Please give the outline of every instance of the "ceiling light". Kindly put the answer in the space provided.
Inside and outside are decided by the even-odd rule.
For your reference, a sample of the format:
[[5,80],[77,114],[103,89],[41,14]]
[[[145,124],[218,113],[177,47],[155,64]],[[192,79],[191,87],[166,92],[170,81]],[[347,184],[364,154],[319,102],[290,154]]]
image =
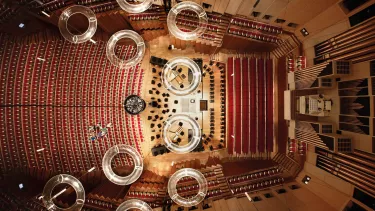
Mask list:
[[[85,191],[83,186],[81,182],[76,178],[70,175],[66,174],[61,174],[53,177],[45,184],[42,195],[38,199],[42,199],[43,205],[49,209],[47,210],[59,210],[57,211],[66,210],[81,210],[84,204],[85,200]],[[55,187],[60,184],[67,184],[71,186],[74,190],[76,193],[76,202],[71,206],[65,209],[62,209],[56,205],[53,201],[53,200],[67,190],[67,188],[66,188],[62,190],[58,193],[52,197],[52,193]]]
[[301,32],[303,36],[308,36],[309,35],[308,31],[304,28],[299,31]]
[[136,209],[136,210],[147,211],[152,211],[152,208],[145,202],[138,199],[132,199],[128,200],[119,205],[119,207],[115,210],[118,211],[124,211]]
[[[198,38],[203,35],[206,30],[208,22],[208,18],[206,13],[204,9],[198,4],[194,2],[186,1],[177,4],[169,11],[167,19],[167,23],[169,32],[174,36],[179,39],[184,40],[194,40]],[[176,24],[176,22],[177,16],[180,12],[188,10],[195,12],[194,13],[198,15],[199,21],[198,25],[195,30],[188,32],[180,30]]]
[[[205,177],[200,171],[190,168],[184,168],[175,172],[170,178],[168,182],[168,193],[171,199],[177,204],[181,206],[187,207],[191,207],[197,205],[203,201],[204,200],[207,193],[208,188],[207,181]],[[184,177],[191,177],[195,179],[198,183],[199,191],[198,189],[198,194],[192,197],[186,198],[183,197],[178,194],[177,189],[177,183]]]
[[[95,13],[89,8],[84,6],[76,5],[75,5],[65,9],[61,14],[58,21],[58,27],[63,37],[68,41],[74,43],[83,43],[91,39],[94,35],[97,29],[97,21]],[[70,32],[68,28],[68,19],[75,14],[81,14],[85,16],[88,20],[89,24],[88,28],[83,34],[75,35]]]
[[19,26],[19,28],[24,28],[25,26],[25,24],[24,23],[20,23]]
[[48,17],[50,17],[50,15],[43,11],[42,10],[42,14],[43,14]]
[[[108,41],[106,47],[106,55],[109,61],[114,65],[122,69],[129,68],[137,65],[143,59],[145,52],[145,44],[143,39],[139,34],[134,31],[130,30],[121,30],[112,35]],[[121,39],[130,39],[134,41],[137,47],[136,53],[135,56],[126,60],[123,60],[117,57],[115,53],[115,49],[116,43]]]
[[311,179],[311,177],[306,175],[302,180],[303,183],[307,185],[310,181]]
[[[121,145],[116,145],[108,149],[104,156],[103,155],[102,164],[103,171],[106,177],[112,182],[118,185],[128,185],[134,183],[141,175],[143,171],[143,160],[141,156],[137,150],[133,147],[128,145],[120,144]],[[122,153],[128,154],[131,157],[134,162],[134,168],[132,172],[128,175],[123,177],[116,174],[114,172],[111,165],[112,161],[112,160],[117,154]]]
[[153,1],[154,0],[147,0],[137,1],[141,3],[137,4],[131,4],[126,0],[117,0],[117,2],[121,8],[125,11],[129,13],[139,13],[143,12],[149,8],[152,5]]

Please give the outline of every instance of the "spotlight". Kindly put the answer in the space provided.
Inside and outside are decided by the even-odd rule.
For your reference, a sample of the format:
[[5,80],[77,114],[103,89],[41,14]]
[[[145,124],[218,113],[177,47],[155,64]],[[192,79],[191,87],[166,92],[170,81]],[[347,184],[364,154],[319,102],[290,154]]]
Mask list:
[[25,26],[25,24],[24,23],[20,23],[19,26],[19,28],[24,28]]
[[43,11],[42,10],[42,14],[43,14],[48,17],[50,17],[50,15]]
[[301,32],[303,36],[308,36],[309,35],[308,31],[304,28],[299,31]]
[[19,186],[20,189],[24,189],[22,188],[24,187],[22,183],[20,183]]
[[303,183],[307,185],[310,181],[311,179],[311,177],[306,175],[302,180]]

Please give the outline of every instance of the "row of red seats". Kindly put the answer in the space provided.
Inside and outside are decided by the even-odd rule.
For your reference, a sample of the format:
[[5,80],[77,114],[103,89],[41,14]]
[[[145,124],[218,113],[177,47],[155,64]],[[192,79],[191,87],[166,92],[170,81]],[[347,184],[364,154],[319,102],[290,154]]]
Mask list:
[[208,14],[208,19],[210,22],[221,23],[225,23],[226,21],[226,20],[219,16],[211,14]]
[[249,20],[238,18],[232,18],[231,20],[231,24],[237,25],[239,26],[243,26],[247,27],[264,31],[277,34],[281,34],[283,31],[281,27],[277,27],[269,25],[265,23],[256,22],[256,21]]
[[[190,26],[193,27],[197,27],[199,26],[199,22],[197,21],[184,19],[184,18],[179,17],[178,19],[177,17],[176,23],[182,25]],[[217,32],[219,31],[219,27],[218,26],[210,25],[212,24],[207,24],[206,29],[210,31]]]
[[120,6],[118,4],[116,1],[110,1],[112,2],[107,2],[99,4],[94,5],[89,7],[94,13],[101,13],[107,11],[112,10]]
[[282,178],[276,178],[274,179],[266,180],[252,184],[244,186],[231,189],[232,193],[236,195],[237,194],[239,194],[247,192],[251,192],[263,189],[269,188],[274,186],[281,185],[284,181],[284,179]]
[[[224,23],[225,21],[226,20],[221,17],[217,15],[214,15],[210,13],[207,14],[208,17],[208,21],[219,23]],[[179,15],[181,15],[194,18],[197,19],[198,19],[198,17],[196,13],[189,10],[184,10],[179,13]]]
[[40,3],[35,2],[31,5],[35,8],[41,9],[39,10],[41,11],[48,12],[52,12],[69,5],[66,5],[66,1],[64,0],[52,0],[50,1],[42,1],[43,3],[43,5],[38,4]]
[[228,115],[227,116],[227,125],[228,129],[227,134],[227,146],[228,152],[229,154],[233,154],[234,138],[235,140],[234,133],[234,101],[232,100],[234,96],[234,58],[230,57],[231,58],[228,58],[227,66],[228,72],[226,76],[227,78],[227,97],[228,95],[227,103],[228,107],[227,108]]
[[257,40],[267,42],[276,43],[280,43],[281,41],[282,40],[274,36],[268,35],[263,34],[258,32],[243,30],[244,29],[230,28],[228,29],[228,33],[240,36]]
[[144,192],[134,191],[130,191],[127,196],[132,197],[148,198],[152,199],[160,196],[158,195],[160,194],[153,192]]
[[[178,182],[178,185],[180,185],[184,183],[187,183],[192,181],[196,181],[197,180],[191,177],[185,177],[181,178]],[[203,173],[202,171],[203,176],[204,175],[206,179],[210,177],[212,177],[216,175],[216,173],[212,171],[208,172]]]
[[250,181],[268,177],[277,175],[281,173],[281,171],[277,168],[273,168],[265,170],[256,172],[255,172],[244,175],[239,176],[235,176],[228,178],[227,179],[227,180],[229,184],[236,184]]
[[[219,39],[219,38],[212,34],[210,34],[204,33],[200,38],[214,41]],[[185,32],[189,32],[192,30],[181,28],[180,29],[180,30]]]
[[241,58],[228,58],[228,73],[227,77],[228,89],[228,121],[227,146],[229,154],[237,153],[238,154],[244,154],[260,152],[273,152],[273,63],[271,59]]
[[266,81],[265,79],[266,85],[266,109],[266,121],[266,148],[267,152],[273,152],[274,144],[274,124],[273,120],[274,116],[273,112],[274,110],[274,99],[273,101],[274,95],[274,88],[273,83],[274,79],[273,62],[270,58],[265,61],[266,65],[266,72],[265,70],[266,77]]
[[98,205],[105,208],[113,208],[116,206],[112,204],[112,203],[96,199],[88,198],[85,200],[85,204],[89,204]]
[[[101,169],[101,160],[107,149],[116,144],[124,143],[132,145],[140,151],[139,142],[144,140],[142,133],[141,119],[137,116],[128,116],[124,111],[122,104],[128,94],[140,94],[144,74],[139,65],[130,70],[121,70],[113,66],[107,59],[105,53],[105,43],[101,42],[75,45],[61,41],[50,41],[23,45],[9,41],[5,42],[0,35],[0,66],[2,70],[13,70],[0,72],[0,89],[5,90],[0,100],[0,104],[8,107],[1,107],[1,116],[4,120],[0,126],[1,136],[1,149],[0,164],[1,168],[10,169],[17,166],[26,166],[51,169],[55,171],[71,172],[72,171],[87,170],[95,166]],[[98,123],[106,124],[111,122],[113,126],[109,131],[106,141],[89,142],[88,127]],[[130,58],[135,52],[132,47],[119,47],[116,51],[121,58]],[[116,165],[125,165],[133,163],[128,158],[124,160],[116,160]]]
[[[195,184],[191,185],[180,187],[177,188],[178,193],[182,193],[196,190],[199,190],[199,186],[198,184]],[[209,182],[207,186],[208,188],[209,189],[214,187],[219,184],[219,181],[216,180],[212,182]]]
[[131,14],[128,16],[130,20],[136,21],[145,20],[158,20],[160,18],[160,14],[156,13],[142,13],[140,14],[136,14],[138,15],[132,14]]
[[219,196],[224,192],[220,189],[216,189],[214,190],[208,190],[207,193],[206,198]]

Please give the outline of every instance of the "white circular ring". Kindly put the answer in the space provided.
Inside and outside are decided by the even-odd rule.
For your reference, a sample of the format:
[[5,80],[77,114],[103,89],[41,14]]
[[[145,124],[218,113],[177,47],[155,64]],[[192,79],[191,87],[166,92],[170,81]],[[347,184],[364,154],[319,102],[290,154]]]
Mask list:
[[143,0],[143,2],[139,4],[130,4],[126,1],[128,0],[117,0],[118,3],[121,8],[125,11],[129,13],[139,13],[143,12],[149,8],[152,5],[153,1],[154,0]]
[[[85,191],[83,186],[80,181],[76,178],[70,175],[65,174],[61,174],[53,177],[45,184],[42,195],[43,197],[42,199],[43,203],[48,210],[61,211],[72,211],[81,210],[84,204],[85,200]],[[58,185],[63,183],[72,186],[76,193],[76,201],[73,205],[68,208],[61,208],[56,205],[55,205],[53,201],[54,197],[51,195],[54,188]]]
[[152,211],[152,208],[145,202],[141,200],[135,199],[130,199],[132,200],[128,200],[119,205],[119,207],[115,210],[118,211],[126,211],[132,209],[138,209],[142,211]]
[[[189,207],[197,205],[202,201],[203,201],[207,193],[208,186],[207,185],[207,181],[203,174],[199,171],[191,168],[184,168],[175,172],[170,178],[168,182],[168,192],[171,199],[180,206]],[[198,194],[195,196],[191,198],[187,199],[180,196],[177,192],[177,188],[176,186],[178,181],[184,177],[192,177],[198,181],[199,187]]]
[[[145,53],[145,44],[143,39],[139,34],[134,31],[130,30],[121,30],[112,35],[108,41],[106,47],[106,54],[108,59],[111,63],[117,67],[122,68],[120,69],[136,66],[142,60]],[[121,39],[123,39],[126,38],[133,40],[136,43],[137,49],[135,56],[131,58],[126,60],[122,60],[117,57],[115,53],[115,49],[116,43]]]
[[[169,11],[167,19],[167,23],[169,32],[174,36],[179,39],[184,40],[194,40],[198,38],[202,35],[203,35],[206,30],[208,21],[207,15],[203,7],[198,4],[194,2],[188,1],[184,1],[182,2],[177,4]],[[185,32],[179,29],[177,25],[176,24],[177,15],[184,10],[190,10],[194,12],[198,15],[199,19],[199,23],[197,28],[194,30],[190,32]]]
[[[185,114],[178,114],[169,118],[164,122],[163,133],[163,139],[166,147],[171,151],[175,153],[181,154],[188,153],[194,150],[199,144],[201,140],[201,130],[199,125],[196,120]],[[172,124],[173,124],[178,121],[184,121],[190,125],[192,127],[193,133],[191,138],[192,140],[186,145],[181,146],[173,143],[170,139],[171,138],[167,135]]]
[[[112,182],[118,185],[127,185],[131,184],[137,180],[141,175],[143,170],[143,161],[141,156],[138,151],[134,148],[128,145],[120,144],[122,145],[116,145],[107,150],[107,151],[103,157],[102,163],[103,171],[106,177]],[[115,174],[111,166],[111,162],[114,157],[120,153],[126,153],[131,156],[134,162],[134,169],[132,173],[127,176],[123,177]]]
[[[95,14],[90,8],[83,6],[78,5],[74,5],[64,10],[60,16],[58,22],[58,27],[63,37],[68,41],[74,43],[82,43],[87,41],[91,39],[94,35],[97,29],[97,19]],[[83,15],[88,19],[89,23],[88,29],[82,34],[80,35],[75,35],[70,32],[68,28],[68,19],[75,14],[81,14]]]
[[[199,67],[198,64],[191,59],[186,57],[175,57],[167,62],[164,66],[162,72],[161,79],[164,86],[164,87],[172,93],[176,95],[182,96],[187,95],[191,93],[197,89],[201,81],[201,72]],[[172,70],[178,66],[178,65],[182,65],[188,67],[192,72],[192,76],[193,76],[191,84],[185,88],[181,88],[174,86],[171,82],[174,80],[170,80],[170,77],[173,72],[172,71],[176,72],[177,71]],[[173,75],[175,75],[173,79],[176,78],[176,74]]]

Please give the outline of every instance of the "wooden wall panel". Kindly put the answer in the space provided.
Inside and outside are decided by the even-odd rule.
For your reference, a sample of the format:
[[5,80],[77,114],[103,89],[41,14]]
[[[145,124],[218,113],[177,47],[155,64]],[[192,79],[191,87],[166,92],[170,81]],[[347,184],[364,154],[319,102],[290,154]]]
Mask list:
[[239,7],[241,6],[242,0],[240,1],[241,0],[234,1],[232,0],[228,5],[225,11],[225,13],[233,15],[236,15]]

